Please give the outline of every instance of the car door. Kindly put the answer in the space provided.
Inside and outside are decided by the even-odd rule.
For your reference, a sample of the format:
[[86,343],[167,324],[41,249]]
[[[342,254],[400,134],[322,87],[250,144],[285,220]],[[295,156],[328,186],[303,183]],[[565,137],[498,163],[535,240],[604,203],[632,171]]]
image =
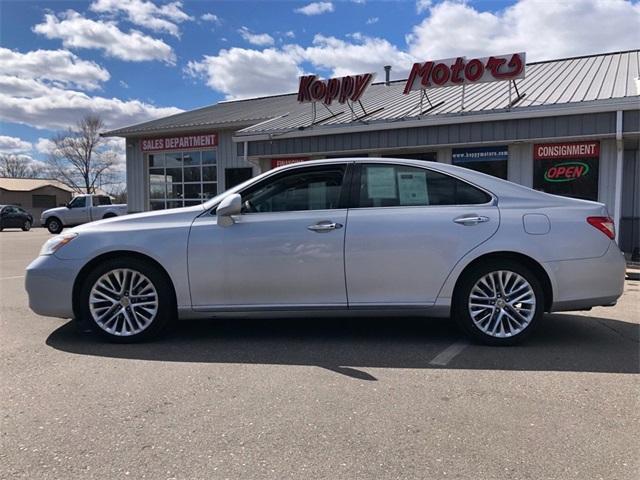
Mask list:
[[228,227],[217,226],[215,213],[211,212],[197,218],[192,226],[189,239],[188,256],[190,286],[193,307],[198,310],[304,307],[346,307],[347,303],[344,276],[344,238],[347,213],[346,198],[347,163],[341,162],[316,166],[301,166],[273,175],[242,191],[243,213],[234,217],[235,223]]
[[345,268],[349,307],[385,305],[406,306],[427,306],[433,304],[446,278],[456,263],[469,251],[492,236],[499,224],[499,213],[491,195],[463,181],[440,172],[416,166],[380,163],[360,164],[354,176],[353,202],[356,208],[350,209],[345,244]]
[[77,225],[85,223],[90,220],[90,215],[89,198],[86,196],[77,196],[68,204],[69,210],[65,216],[65,225]]
[[11,206],[6,206],[2,211],[2,224],[3,228],[15,228],[19,226],[18,217],[16,208]]

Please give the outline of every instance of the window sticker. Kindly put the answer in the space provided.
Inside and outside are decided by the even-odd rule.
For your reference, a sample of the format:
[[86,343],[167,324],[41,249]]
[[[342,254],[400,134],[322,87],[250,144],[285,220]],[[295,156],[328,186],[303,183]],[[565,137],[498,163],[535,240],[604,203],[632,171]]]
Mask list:
[[399,194],[399,202],[401,206],[410,205],[429,205],[426,178],[426,171],[419,171],[403,172],[399,171],[397,175]]
[[395,167],[367,167],[367,190],[368,198],[373,199],[396,199],[396,190]]

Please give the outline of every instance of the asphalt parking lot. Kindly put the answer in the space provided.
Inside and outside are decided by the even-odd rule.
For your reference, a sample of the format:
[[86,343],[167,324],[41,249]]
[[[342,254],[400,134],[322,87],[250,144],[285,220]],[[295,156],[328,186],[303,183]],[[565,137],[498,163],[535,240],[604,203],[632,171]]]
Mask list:
[[589,312],[548,315],[542,328],[522,347],[494,348],[468,344],[446,319],[361,319],[183,322],[158,342],[136,345],[111,345],[79,332],[70,321],[37,316],[29,311],[23,285],[24,269],[50,234],[41,228],[30,232],[8,231],[0,232],[0,407],[1,423],[0,478],[59,479],[147,478],[152,479],[495,479],[635,479],[640,477],[640,360],[639,355],[640,281],[627,281],[625,294],[615,308],[596,308]]

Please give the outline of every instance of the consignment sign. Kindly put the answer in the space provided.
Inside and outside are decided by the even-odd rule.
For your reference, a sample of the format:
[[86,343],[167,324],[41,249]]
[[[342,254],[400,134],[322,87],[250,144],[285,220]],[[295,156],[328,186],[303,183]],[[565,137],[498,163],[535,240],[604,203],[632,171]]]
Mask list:
[[581,142],[546,144],[534,144],[534,180],[533,185],[535,189],[554,194],[589,200],[598,200],[598,187],[600,142],[593,142]]

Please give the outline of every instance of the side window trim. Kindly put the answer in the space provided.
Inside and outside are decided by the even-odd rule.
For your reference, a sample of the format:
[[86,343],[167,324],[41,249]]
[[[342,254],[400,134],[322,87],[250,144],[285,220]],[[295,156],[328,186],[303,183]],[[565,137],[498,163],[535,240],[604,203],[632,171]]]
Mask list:
[[[480,186],[447,172],[443,172],[429,168],[425,166],[403,163],[373,162],[369,163],[363,162],[354,164],[354,171],[350,199],[350,208],[385,209],[410,208],[458,207],[485,206],[493,206],[497,205],[497,197],[491,192]],[[431,205],[410,205],[404,206],[400,205],[392,206],[360,206],[360,191],[363,167],[370,165],[380,165],[393,167],[402,166],[420,169],[447,176],[464,183],[485,193],[491,199],[486,203],[469,204]]]

